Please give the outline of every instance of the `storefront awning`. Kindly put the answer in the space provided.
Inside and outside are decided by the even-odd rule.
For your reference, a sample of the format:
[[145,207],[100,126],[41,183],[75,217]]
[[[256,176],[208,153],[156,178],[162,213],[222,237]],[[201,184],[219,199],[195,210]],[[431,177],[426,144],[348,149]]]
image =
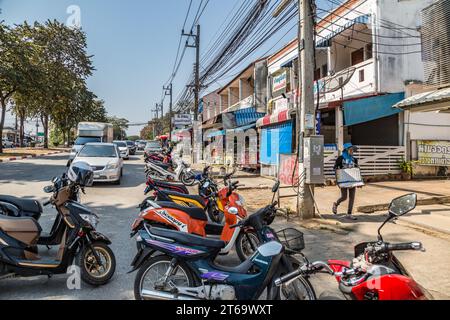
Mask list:
[[344,112],[345,126],[350,126],[375,120],[393,115],[402,112],[402,110],[393,108],[395,104],[404,99],[404,92],[396,93],[360,99],[343,103],[344,107]]
[[367,15],[363,15],[359,16],[352,20],[347,22],[345,25],[341,26],[331,33],[324,37],[319,36],[320,40],[316,43],[316,47],[318,48],[329,47],[331,46],[331,39],[335,37],[343,32],[348,29],[352,27],[356,24],[368,24],[370,19],[370,14],[365,14]]
[[266,113],[257,112],[256,107],[252,107],[234,112],[236,123],[236,125],[240,127],[254,123]]
[[254,123],[249,125],[248,125],[232,129],[226,130],[226,133],[229,134],[237,133],[241,132],[245,132],[247,130],[252,129],[256,127],[256,124]]
[[262,118],[258,119],[256,125],[258,128],[266,126],[283,122],[287,121],[291,119],[292,119],[291,111],[293,111],[291,109],[287,109],[272,115],[268,115]]
[[207,138],[218,137],[218,136],[222,136],[226,135],[226,131],[224,130],[217,130],[212,132],[207,135]]
[[417,112],[428,112],[433,111],[444,112],[448,112],[450,109],[450,88],[443,89],[427,92],[415,95],[405,99],[394,105],[394,108],[397,108],[405,110],[409,110]]

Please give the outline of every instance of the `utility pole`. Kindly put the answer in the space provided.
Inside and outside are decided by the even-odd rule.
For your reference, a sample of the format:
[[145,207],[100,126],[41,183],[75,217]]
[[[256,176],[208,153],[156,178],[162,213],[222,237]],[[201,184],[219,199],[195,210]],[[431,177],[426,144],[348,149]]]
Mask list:
[[190,33],[186,34],[183,29],[182,36],[194,37],[194,45],[192,45],[187,42],[185,47],[192,48],[196,48],[196,62],[194,66],[195,79],[194,90],[195,99],[194,104],[194,121],[198,121],[199,101],[199,96],[201,87],[200,82],[200,35],[201,29],[199,23],[197,26],[197,30],[196,34]]
[[163,90],[165,90],[165,95],[167,96],[168,94],[170,98],[169,105],[169,141],[173,140],[172,139],[172,111],[173,105],[172,107],[173,101],[173,85],[171,82],[168,87],[163,87]]
[[[297,205],[297,209],[302,219],[309,219],[314,217],[315,211],[313,194],[314,192],[314,186],[305,184],[306,174],[304,163],[304,138],[309,137],[315,134],[315,115],[314,92],[313,88],[314,82],[314,58],[315,54],[314,31],[314,16],[312,10],[312,6],[315,0],[297,0],[299,13],[298,30],[299,84],[299,89],[300,94],[297,101],[296,124],[296,130],[299,170],[299,195]],[[272,17],[276,18],[295,0],[283,0],[274,12]]]

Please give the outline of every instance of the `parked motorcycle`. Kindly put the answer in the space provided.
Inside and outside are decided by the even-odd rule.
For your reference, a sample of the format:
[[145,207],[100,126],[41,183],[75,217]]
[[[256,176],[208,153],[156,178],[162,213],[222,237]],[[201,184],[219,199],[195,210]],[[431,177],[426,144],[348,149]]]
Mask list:
[[58,214],[52,233],[53,237],[49,242],[53,245],[59,245],[59,250],[53,259],[44,259],[39,257],[38,245],[42,240],[42,228],[34,218],[28,217],[17,218],[0,215],[0,279],[17,276],[25,277],[43,275],[65,274],[74,261],[80,269],[82,281],[95,286],[106,284],[112,277],[115,271],[116,264],[114,255],[109,246],[111,242],[107,237],[96,231],[96,227],[98,223],[98,217],[87,208],[72,200],[79,189],[92,184],[93,178],[93,171],[86,163],[78,163],[70,168],[67,178],[55,179],[53,185],[46,187],[44,191],[52,194],[50,201],[45,204],[51,204],[55,206]]
[[[211,236],[219,237],[228,244],[221,250],[221,254],[227,254],[235,247],[240,258],[243,262],[247,257],[253,253],[257,246],[252,249],[247,247],[251,244],[258,243],[258,238],[254,230],[250,227],[230,229],[230,226],[235,224],[247,216],[243,198],[235,192],[238,186],[239,182],[233,182],[229,179],[234,172],[225,176],[224,180],[227,182],[224,188],[217,192],[211,192],[207,199],[208,203],[218,203],[225,217],[225,223],[216,223],[210,218],[208,218],[206,207],[195,206],[191,207],[180,205],[173,202],[157,202],[150,200],[145,200],[145,205],[141,204],[142,211],[132,226],[134,236],[146,223],[156,227],[172,229],[197,235],[202,237]],[[228,212],[226,208],[231,208],[237,212]]]
[[395,220],[413,210],[416,205],[417,197],[414,193],[393,200],[389,208],[389,214],[387,218],[378,230],[378,241],[359,244],[355,248],[355,258],[352,262],[336,260],[330,260],[326,262],[319,261],[305,264],[296,270],[276,280],[276,284],[281,287],[289,285],[298,278],[304,279],[318,273],[327,273],[336,277],[340,290],[346,299],[357,300],[423,300],[428,298],[425,290],[412,279],[393,253],[397,251],[411,250],[420,251],[424,249],[420,242],[402,243],[397,244],[385,242],[381,234],[381,229],[390,221]]
[[[150,299],[163,300],[254,300],[260,298],[265,290],[267,294],[266,299],[315,299],[314,292],[308,280],[298,281],[292,286],[286,287],[281,290],[274,285],[274,279],[278,278],[280,274],[286,274],[300,263],[291,256],[286,255],[276,233],[268,226],[275,217],[276,202],[230,227],[231,229],[244,227],[248,224],[258,226],[257,232],[266,240],[252,256],[236,267],[227,267],[216,264],[215,260],[220,251],[227,245],[224,241],[205,238],[182,232],[152,227],[146,224],[137,237],[138,252],[132,264],[133,272],[139,269],[135,279],[134,290],[136,300]],[[238,215],[238,208],[229,208],[234,215]]]
[[187,163],[180,159],[179,160],[176,167],[172,172],[170,165],[161,164],[161,163],[158,164],[152,161],[147,162],[145,168],[145,172],[147,177],[159,179],[164,179],[168,181],[178,181],[188,186],[194,185],[196,181],[195,178],[195,174],[192,170]]

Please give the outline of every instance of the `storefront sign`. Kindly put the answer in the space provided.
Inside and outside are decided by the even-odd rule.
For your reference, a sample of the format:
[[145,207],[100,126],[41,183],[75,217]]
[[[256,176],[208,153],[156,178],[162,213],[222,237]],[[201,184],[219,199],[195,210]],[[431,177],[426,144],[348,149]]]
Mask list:
[[418,141],[418,152],[419,164],[423,165],[432,166],[450,166],[450,141]]
[[285,72],[273,77],[273,92],[276,92],[286,88],[287,82],[287,73]]
[[280,98],[282,99],[275,100],[274,103],[274,110],[273,115],[274,113],[278,113],[280,112],[288,109],[289,107],[289,103],[288,99]]

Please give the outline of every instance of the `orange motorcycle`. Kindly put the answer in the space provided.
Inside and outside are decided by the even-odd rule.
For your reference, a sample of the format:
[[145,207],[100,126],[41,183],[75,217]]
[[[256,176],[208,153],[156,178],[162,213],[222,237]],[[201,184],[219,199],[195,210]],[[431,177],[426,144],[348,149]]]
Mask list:
[[[224,181],[225,186],[217,192],[213,191],[209,194],[209,201],[218,201],[224,209],[225,224],[221,224],[209,222],[204,209],[196,207],[190,207],[184,206],[171,202],[157,202],[150,200],[146,200],[148,205],[139,215],[132,225],[132,237],[140,230],[148,225],[154,227],[165,228],[193,234],[207,238],[218,238],[227,243],[227,246],[221,250],[220,254],[225,255],[229,253],[234,246],[239,257],[243,262],[250,256],[251,256],[258,246],[259,242],[257,234],[253,228],[249,227],[242,228],[236,225],[247,217],[247,212],[245,208],[245,202],[242,196],[235,192],[239,185],[239,181],[231,182],[231,176],[235,173],[233,172],[225,176]],[[215,184],[212,180],[204,181],[203,189],[208,189],[210,184]]]

